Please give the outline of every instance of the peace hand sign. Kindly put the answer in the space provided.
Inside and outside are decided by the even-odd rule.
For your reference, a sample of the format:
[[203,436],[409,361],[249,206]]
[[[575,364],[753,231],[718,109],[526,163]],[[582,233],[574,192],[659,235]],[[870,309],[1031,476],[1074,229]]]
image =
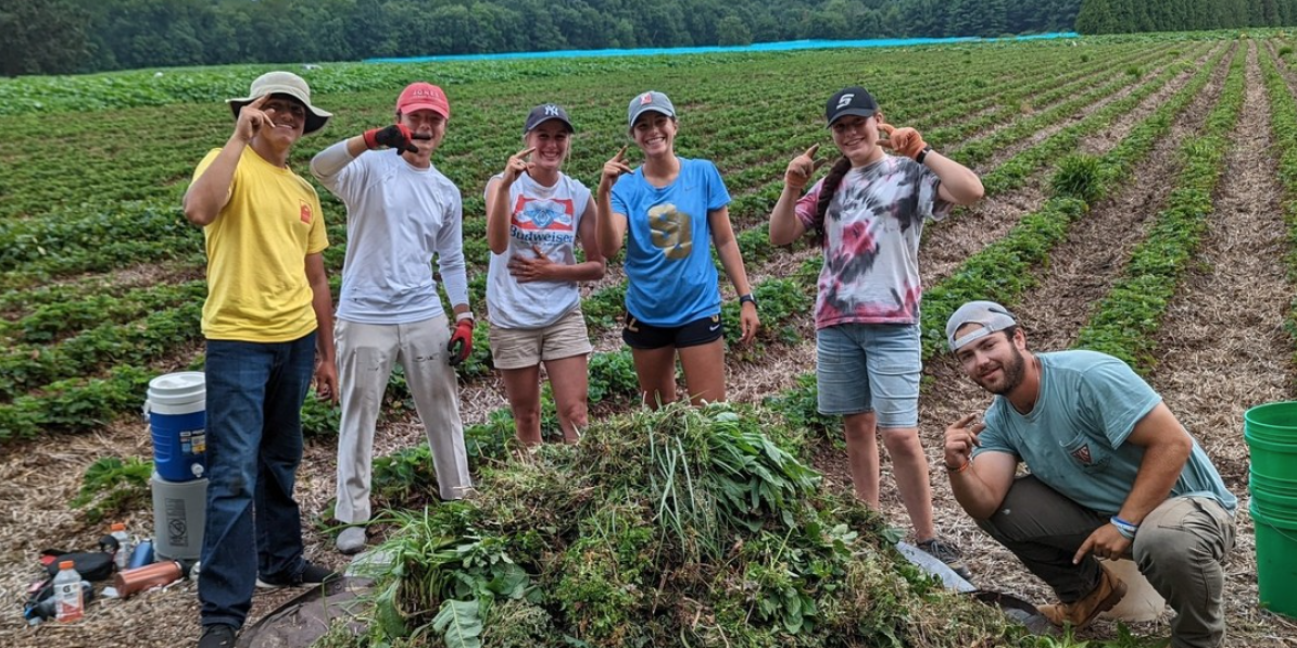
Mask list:
[[811,176],[825,163],[826,159],[815,160],[815,156],[820,145],[816,144],[812,146],[802,154],[794,158],[788,165],[785,175],[785,185],[791,188],[800,190],[804,188],[809,181]]

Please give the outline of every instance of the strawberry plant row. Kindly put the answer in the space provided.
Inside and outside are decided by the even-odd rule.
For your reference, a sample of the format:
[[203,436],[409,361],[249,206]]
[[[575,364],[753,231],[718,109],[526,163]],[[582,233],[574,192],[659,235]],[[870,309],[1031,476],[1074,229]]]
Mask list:
[[[1277,69],[1273,49],[1269,48],[1269,53],[1259,57],[1265,81],[1271,112],[1271,128],[1278,155],[1278,177],[1284,188],[1284,198],[1281,204],[1287,229],[1288,251],[1286,258],[1290,283],[1297,284],[1297,103],[1292,89]],[[1297,299],[1289,305],[1284,327],[1297,344]],[[1279,65],[1286,66],[1281,56]],[[1297,353],[1292,360],[1297,363]]]
[[1228,135],[1237,121],[1244,99],[1244,56],[1236,55],[1232,63],[1219,102],[1207,117],[1203,132],[1192,138],[1180,149],[1183,167],[1169,196],[1166,208],[1157,215],[1150,232],[1134,251],[1121,277],[1080,332],[1077,346],[1104,352],[1122,359],[1143,373],[1154,364],[1155,335],[1187,265],[1200,242],[1214,208],[1212,196],[1222,173],[1230,142]]

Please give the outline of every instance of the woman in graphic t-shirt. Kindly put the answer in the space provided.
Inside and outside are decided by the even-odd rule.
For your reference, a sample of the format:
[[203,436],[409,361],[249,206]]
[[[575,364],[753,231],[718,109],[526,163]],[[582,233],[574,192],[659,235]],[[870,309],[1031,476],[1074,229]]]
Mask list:
[[874,433],[879,430],[893,462],[899,493],[910,516],[919,546],[967,577],[955,545],[938,539],[934,528],[927,460],[918,435],[918,400],[921,366],[919,311],[921,295],[917,257],[920,236],[925,220],[943,218],[955,204],[972,204],[983,196],[982,182],[972,171],[932,150],[914,128],[895,128],[886,122],[875,100],[863,87],[849,87],[835,94],[826,104],[826,118],[835,144],[842,155],[830,172],[803,197],[801,192],[818,166],[814,159],[818,144],[788,164],[784,188],[770,219],[770,242],[780,246],[811,232],[823,246],[824,259],[816,302],[818,408],[823,414],[843,415],[849,463],[857,496],[877,510],[879,503],[879,455]]
[[[574,129],[566,112],[555,104],[543,104],[530,111],[524,126],[525,149],[510,158],[503,172],[490,180],[485,191],[488,243],[492,253],[488,270],[487,301],[493,364],[500,369],[514,418],[518,440],[531,447],[541,443],[539,366],[543,362],[552,386],[559,422],[565,441],[575,443],[587,422],[588,355],[592,349],[581,310],[578,282],[599,280],[606,270],[595,235],[595,205],[586,186],[562,172]],[[574,249],[579,240],[586,260],[578,263]]]
[[633,170],[624,160],[625,148],[605,164],[598,189],[600,247],[610,258],[626,243],[625,271],[628,279],[626,302],[627,316],[622,338],[631,348],[643,400],[652,408],[675,400],[675,360],[679,355],[690,400],[695,404],[725,400],[725,373],[721,300],[717,273],[710,254],[713,246],[740,299],[741,342],[751,341],[760,323],[728,212],[729,195],[715,165],[707,160],[680,158],[673,152],[678,126],[674,106],[664,93],[651,91],[632,98],[628,111],[629,134],[646,159],[643,165]]

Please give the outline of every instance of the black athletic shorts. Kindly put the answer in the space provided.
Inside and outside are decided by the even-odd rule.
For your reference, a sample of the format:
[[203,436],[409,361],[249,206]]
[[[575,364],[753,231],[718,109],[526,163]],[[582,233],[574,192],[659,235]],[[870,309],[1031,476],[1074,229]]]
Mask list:
[[670,346],[678,348],[704,345],[721,338],[724,332],[719,314],[698,319],[677,327],[659,327],[640,322],[632,314],[626,313],[626,324],[622,334],[624,341],[634,349],[651,350]]

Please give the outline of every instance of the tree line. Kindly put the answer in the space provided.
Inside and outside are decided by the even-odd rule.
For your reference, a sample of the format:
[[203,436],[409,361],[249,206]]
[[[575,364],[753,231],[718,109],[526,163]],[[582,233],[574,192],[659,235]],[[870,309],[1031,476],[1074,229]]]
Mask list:
[[170,66],[358,60],[367,58],[522,51],[727,45],[802,39],[855,39],[907,37],[984,36],[1070,30],[1082,0],[787,0],[777,3],[748,0],[7,0],[0,7],[0,75],[55,74]]
[[1237,28],[1275,27],[1297,24],[1297,0],[1083,0],[1075,22],[1075,30],[1084,34],[1104,34],[1161,31],[1188,31]]

